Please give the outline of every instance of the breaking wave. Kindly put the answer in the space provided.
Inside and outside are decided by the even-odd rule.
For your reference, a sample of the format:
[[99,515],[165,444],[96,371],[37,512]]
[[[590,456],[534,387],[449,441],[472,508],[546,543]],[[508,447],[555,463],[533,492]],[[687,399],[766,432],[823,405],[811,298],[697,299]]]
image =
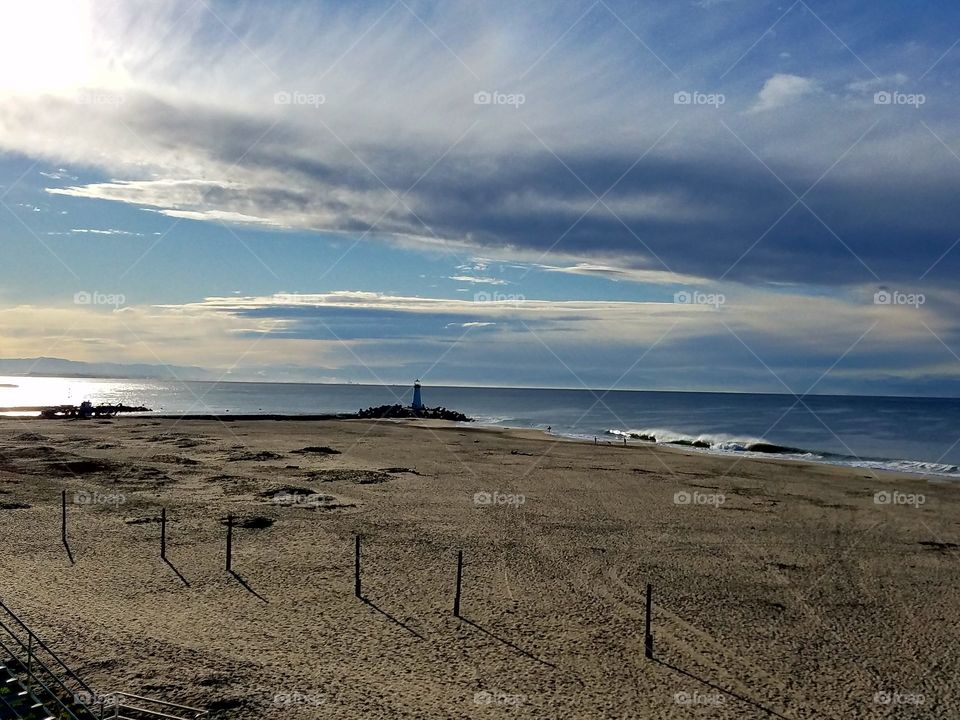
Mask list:
[[719,453],[743,453],[761,455],[777,455],[792,459],[812,461],[859,468],[931,475],[937,475],[960,478],[960,469],[957,465],[913,460],[878,458],[861,458],[814,450],[780,445],[761,438],[733,436],[721,433],[705,433],[695,435],[663,428],[622,430],[608,429],[606,434],[622,438],[652,443],[685,447]]

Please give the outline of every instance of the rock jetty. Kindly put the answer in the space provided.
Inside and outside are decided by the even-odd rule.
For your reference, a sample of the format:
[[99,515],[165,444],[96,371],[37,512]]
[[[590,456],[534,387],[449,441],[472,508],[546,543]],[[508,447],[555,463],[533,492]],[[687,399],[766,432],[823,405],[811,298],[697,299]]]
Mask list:
[[415,408],[398,404],[384,405],[362,409],[357,412],[356,417],[364,419],[405,418],[435,419],[451,421],[472,422],[473,420],[462,413],[442,407],[428,408]]

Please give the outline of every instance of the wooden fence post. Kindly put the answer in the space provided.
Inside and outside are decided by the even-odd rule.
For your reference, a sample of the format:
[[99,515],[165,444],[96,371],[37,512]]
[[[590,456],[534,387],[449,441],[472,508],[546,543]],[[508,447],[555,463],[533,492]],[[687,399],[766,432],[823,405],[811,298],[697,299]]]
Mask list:
[[233,528],[233,517],[231,513],[227,519],[227,530],[226,553],[226,570],[232,572],[232,550]]
[[645,644],[645,656],[649,659],[653,659],[653,645],[654,641],[651,629],[652,601],[652,587],[649,582],[647,585],[646,600]]
[[74,560],[72,554],[68,541],[67,534],[67,513],[66,490],[62,490],[61,503],[61,513],[62,517],[61,528],[61,538],[71,564],[74,564]]
[[458,558],[456,582],[455,600],[454,605],[454,615],[459,618],[460,616],[461,592],[463,557],[463,550],[458,550]]
[[357,598],[362,598],[361,587],[361,537],[358,533],[355,538],[355,594]]

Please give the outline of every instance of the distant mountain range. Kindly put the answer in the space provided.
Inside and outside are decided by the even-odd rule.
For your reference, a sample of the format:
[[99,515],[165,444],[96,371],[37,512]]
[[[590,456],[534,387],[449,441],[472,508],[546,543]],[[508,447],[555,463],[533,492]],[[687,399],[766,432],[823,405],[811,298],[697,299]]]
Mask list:
[[37,358],[22,358],[0,359],[0,375],[44,377],[66,377],[189,380],[217,380],[217,375],[200,367],[165,365],[160,364],[90,363],[56,358],[41,357]]

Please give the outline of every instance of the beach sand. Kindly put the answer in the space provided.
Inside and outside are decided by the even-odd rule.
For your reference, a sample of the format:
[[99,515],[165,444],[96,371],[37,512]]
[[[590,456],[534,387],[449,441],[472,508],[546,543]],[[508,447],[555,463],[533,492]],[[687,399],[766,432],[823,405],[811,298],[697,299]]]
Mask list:
[[[736,459],[639,444],[625,446],[561,441],[534,431],[481,430],[439,423],[164,420],[131,417],[108,422],[0,419],[0,594],[90,685],[103,692],[121,690],[209,708],[220,718],[960,718],[960,487],[921,478],[777,460]],[[646,583],[652,583],[655,662],[644,658],[644,604]],[[225,517],[231,513],[248,526],[234,529],[233,576],[224,570]],[[464,550],[462,620],[452,616],[457,552]],[[60,541],[60,490],[67,490],[72,566]],[[363,602],[354,597],[354,537],[363,535]],[[313,494],[316,506],[276,503],[272,494],[297,488]],[[168,566],[159,559],[159,507],[168,514]],[[295,452],[325,446],[340,452]]]

